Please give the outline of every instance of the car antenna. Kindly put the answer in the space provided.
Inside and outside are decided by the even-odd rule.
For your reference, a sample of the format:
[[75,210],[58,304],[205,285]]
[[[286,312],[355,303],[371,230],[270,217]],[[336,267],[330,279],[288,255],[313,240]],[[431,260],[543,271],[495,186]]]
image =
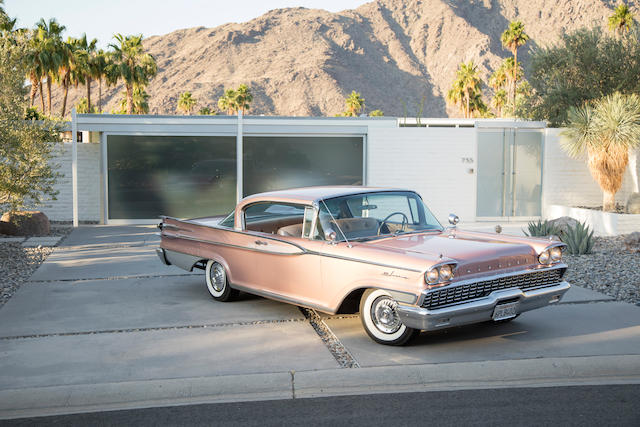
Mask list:
[[332,219],[333,222],[338,229],[342,235],[349,248],[353,247],[349,241],[334,217],[330,211],[324,200],[320,200],[326,209]]

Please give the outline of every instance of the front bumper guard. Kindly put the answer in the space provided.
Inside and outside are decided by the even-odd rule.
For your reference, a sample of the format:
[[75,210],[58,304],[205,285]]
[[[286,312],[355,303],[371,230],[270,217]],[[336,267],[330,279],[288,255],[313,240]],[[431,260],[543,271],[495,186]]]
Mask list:
[[403,323],[408,327],[423,330],[435,330],[482,322],[492,320],[493,313],[496,305],[505,302],[518,302],[517,314],[559,302],[563,296],[571,287],[568,282],[562,281],[556,285],[533,290],[523,291],[516,288],[495,291],[486,297],[480,299],[432,310],[413,305],[399,303],[397,309],[398,314]]

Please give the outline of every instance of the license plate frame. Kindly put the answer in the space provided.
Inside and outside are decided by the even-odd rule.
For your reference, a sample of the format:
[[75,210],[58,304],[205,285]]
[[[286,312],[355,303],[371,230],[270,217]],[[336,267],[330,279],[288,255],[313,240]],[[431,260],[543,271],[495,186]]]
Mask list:
[[519,302],[511,302],[509,303],[497,304],[494,309],[492,316],[492,320],[497,321],[510,319],[516,317],[518,313]]

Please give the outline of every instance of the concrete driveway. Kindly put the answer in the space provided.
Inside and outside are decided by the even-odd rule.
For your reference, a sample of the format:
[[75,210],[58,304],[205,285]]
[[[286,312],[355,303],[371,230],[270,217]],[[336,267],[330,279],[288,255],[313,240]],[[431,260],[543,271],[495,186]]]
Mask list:
[[585,289],[573,287],[561,304],[529,313],[508,324],[482,324],[440,332],[422,334],[411,346],[398,348],[376,345],[365,334],[357,316],[322,316],[312,324],[297,307],[247,295],[234,303],[217,303],[208,296],[202,273],[190,273],[160,264],[154,252],[158,239],[151,227],[115,227],[98,226],[77,228],[0,311],[0,418],[167,404],[285,398],[383,391],[596,383],[640,382],[640,308]]

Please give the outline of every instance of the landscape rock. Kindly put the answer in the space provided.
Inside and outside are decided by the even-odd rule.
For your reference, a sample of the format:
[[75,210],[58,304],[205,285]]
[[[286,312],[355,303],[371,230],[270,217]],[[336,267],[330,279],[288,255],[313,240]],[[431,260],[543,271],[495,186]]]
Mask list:
[[569,228],[573,228],[578,224],[578,220],[567,216],[563,216],[549,221],[549,223],[557,228],[562,233],[566,233]]
[[4,213],[0,219],[0,234],[26,236],[39,236],[48,235],[50,232],[50,223],[48,218],[44,213],[37,211],[25,211],[21,212],[10,212]]
[[624,243],[627,250],[631,252],[639,252],[640,254],[640,231],[636,231],[629,234],[624,238]]
[[632,193],[629,197],[627,201],[626,208],[626,213],[631,214],[640,214],[640,193],[636,192],[637,193]]

